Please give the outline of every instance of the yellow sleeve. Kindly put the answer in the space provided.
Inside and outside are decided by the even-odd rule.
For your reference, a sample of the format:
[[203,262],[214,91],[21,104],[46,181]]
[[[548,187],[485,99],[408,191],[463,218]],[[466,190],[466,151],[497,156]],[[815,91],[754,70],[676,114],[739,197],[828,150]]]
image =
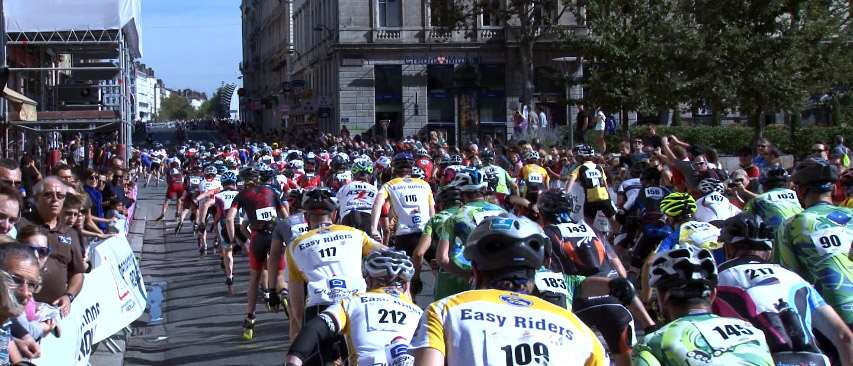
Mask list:
[[379,190],[378,194],[384,199],[387,200],[390,195],[390,182],[383,184]]
[[337,330],[339,334],[345,334],[348,327],[348,315],[347,308],[349,304],[349,299],[344,299],[339,302],[329,306],[323,311],[328,315],[335,321],[338,328]]
[[304,282],[307,282],[304,276],[298,267],[292,256],[292,248],[300,243],[298,240],[286,247],[286,257],[287,269],[290,277],[299,278]]
[[446,347],[444,331],[444,326],[441,315],[439,314],[438,307],[440,303],[434,303],[429,306],[424,314],[423,321],[420,326],[425,328],[426,333],[427,347],[436,349],[443,354],[446,355]]
[[605,353],[604,349],[602,345],[598,339],[594,334],[590,332],[589,336],[593,343],[592,353],[589,358],[585,364],[587,366],[606,366],[610,365],[609,360]]
[[367,255],[381,247],[381,243],[377,242],[365,233],[361,231],[358,231],[362,237],[362,257],[366,257]]
[[550,178],[550,176],[545,168],[539,168],[541,169],[541,173],[544,178],[544,184],[546,187],[549,186]]

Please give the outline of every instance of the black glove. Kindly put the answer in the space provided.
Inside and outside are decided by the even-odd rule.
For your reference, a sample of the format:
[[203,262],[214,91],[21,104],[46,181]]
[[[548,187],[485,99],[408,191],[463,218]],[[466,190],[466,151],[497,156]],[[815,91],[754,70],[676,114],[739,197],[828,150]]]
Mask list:
[[423,284],[420,278],[421,277],[413,277],[411,281],[411,295],[414,296],[419,295],[423,288]]
[[281,300],[278,292],[273,290],[274,291],[269,291],[267,301],[268,308],[273,311],[278,311],[281,305]]
[[626,306],[631,303],[636,293],[635,289],[632,283],[626,278],[619,277],[610,280],[609,285],[609,291],[610,295],[619,300],[622,304]]

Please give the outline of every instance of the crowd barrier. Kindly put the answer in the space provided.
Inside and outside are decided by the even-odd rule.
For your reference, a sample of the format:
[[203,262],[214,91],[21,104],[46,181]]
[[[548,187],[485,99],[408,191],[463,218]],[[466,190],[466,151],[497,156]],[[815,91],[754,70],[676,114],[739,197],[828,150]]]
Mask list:
[[[129,231],[132,220],[128,219],[123,225],[124,233],[90,247],[91,271],[84,275],[83,288],[72,303],[69,315],[58,322],[60,329],[60,338],[50,334],[41,340],[42,353],[40,358],[33,360],[36,365],[44,366],[67,365],[87,366],[95,344],[107,339],[128,326],[143,314],[147,305],[147,294],[139,265],[126,235]],[[128,217],[132,219],[136,206],[135,202],[128,210]],[[135,199],[136,193],[135,187],[129,196]]]

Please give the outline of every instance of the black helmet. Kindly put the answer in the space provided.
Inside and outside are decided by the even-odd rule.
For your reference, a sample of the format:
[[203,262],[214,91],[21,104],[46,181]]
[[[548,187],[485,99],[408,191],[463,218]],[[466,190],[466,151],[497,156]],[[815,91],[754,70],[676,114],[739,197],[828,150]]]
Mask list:
[[254,169],[252,168],[246,167],[239,172],[240,178],[245,182],[253,182],[257,181],[259,177],[259,173]]
[[501,271],[507,275],[514,274],[512,269],[519,269],[534,270],[540,268],[543,264],[546,245],[550,245],[550,241],[539,226],[539,225],[527,218],[514,216],[510,214],[502,214],[484,219],[470,234],[465,244],[464,256],[472,261],[474,267],[480,271]]
[[633,178],[640,178],[647,169],[649,164],[645,161],[638,161],[631,165],[630,170],[630,176]]
[[262,182],[267,182],[272,180],[276,178],[277,174],[277,172],[270,168],[265,169],[259,172],[259,177]]
[[759,215],[747,213],[740,213],[724,221],[721,233],[719,239],[723,241],[727,245],[732,245],[739,248],[758,250],[772,250],[772,236],[770,230]]
[[290,210],[297,209],[297,210],[302,208],[303,190],[299,188],[295,188],[288,191],[286,195],[286,199],[289,204]]
[[440,190],[435,200],[439,203],[444,207],[455,204],[459,204],[463,202],[462,194],[460,189],[456,187],[447,187]]
[[493,161],[495,158],[495,153],[492,149],[486,148],[480,154],[480,158],[485,162],[489,161]]
[[331,198],[333,197],[330,191],[324,188],[316,188],[304,193],[302,201],[302,207],[307,211],[313,211],[321,213],[332,213],[337,207],[337,203]]
[[779,186],[783,185],[789,181],[790,176],[787,170],[781,167],[777,166],[768,170],[762,182],[765,186]]
[[641,181],[650,181],[659,182],[661,178],[661,174],[659,170],[657,168],[653,167],[647,167],[642,173],[641,177]]
[[650,269],[650,277],[649,286],[668,291],[671,296],[682,299],[705,297],[709,296],[712,289],[716,287],[718,276],[717,268],[713,256],[708,250],[689,245],[685,246],[678,246],[671,250],[660,254],[653,260]]
[[538,199],[536,203],[539,213],[556,223],[566,223],[571,222],[570,214],[573,204],[572,199],[565,194],[562,190],[556,189],[551,189],[539,195]]
[[836,167],[825,160],[821,159],[807,159],[797,166],[791,179],[794,184],[815,188],[821,192],[827,192],[831,191],[838,177],[838,172]]

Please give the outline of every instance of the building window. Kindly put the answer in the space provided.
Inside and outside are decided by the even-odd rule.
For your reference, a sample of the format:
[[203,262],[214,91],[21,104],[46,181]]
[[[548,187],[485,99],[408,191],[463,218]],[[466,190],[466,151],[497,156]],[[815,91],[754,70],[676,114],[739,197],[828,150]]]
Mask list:
[[431,0],[430,5],[430,24],[434,27],[449,27],[455,25],[461,14],[458,13],[462,10],[454,2],[454,0]]
[[499,12],[501,8],[500,1],[496,0],[487,0],[482,6],[482,26],[488,27],[495,26],[493,27],[501,26],[501,21]]
[[453,65],[428,65],[427,69],[428,85],[428,122],[450,124],[454,123],[454,104],[451,91],[453,86]]
[[492,122],[505,123],[507,120],[507,109],[505,93],[505,76],[506,72],[503,64],[495,65],[479,65],[480,83],[480,88],[478,104],[478,109],[481,123],[487,123]]
[[377,13],[378,27],[402,27],[402,8],[401,4],[403,0],[377,0],[378,6]]

